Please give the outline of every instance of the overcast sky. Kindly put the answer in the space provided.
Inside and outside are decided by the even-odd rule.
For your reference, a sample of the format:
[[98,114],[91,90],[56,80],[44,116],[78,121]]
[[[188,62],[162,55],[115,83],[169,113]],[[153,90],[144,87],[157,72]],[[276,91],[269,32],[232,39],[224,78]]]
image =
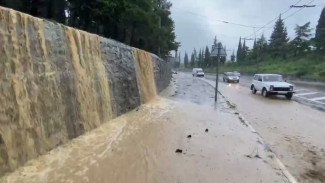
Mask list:
[[[291,5],[295,4],[300,0],[169,0],[173,3],[172,12],[172,17],[175,23],[175,30],[177,39],[182,45],[180,49],[183,58],[185,51],[190,55],[195,47],[198,50],[208,45],[211,47],[215,34],[220,42],[227,46],[227,50],[234,50],[236,52],[238,45],[239,37],[246,37],[253,34],[252,38],[255,38],[254,31],[260,28],[251,28],[254,27],[261,27],[276,17],[282,12],[288,10]],[[302,25],[310,21],[311,23],[311,27],[314,28],[313,33],[315,33],[315,29],[322,10],[325,5],[325,0],[315,0],[309,5],[318,5],[314,8],[305,8],[285,20],[285,24],[288,30],[288,36],[293,39],[294,35],[294,28],[296,24]],[[273,27],[275,22],[273,22],[263,29],[257,32],[255,36],[259,37],[263,32],[268,40],[273,29],[268,29],[269,27]],[[300,9],[295,8],[292,8],[281,17],[286,18]],[[302,0],[296,5],[301,5],[308,4],[312,0]],[[231,23],[253,26],[249,27],[238,26]],[[247,41],[247,46],[252,46],[253,41]],[[232,22],[227,24],[218,20]],[[228,56],[231,55],[232,51],[228,51]]]

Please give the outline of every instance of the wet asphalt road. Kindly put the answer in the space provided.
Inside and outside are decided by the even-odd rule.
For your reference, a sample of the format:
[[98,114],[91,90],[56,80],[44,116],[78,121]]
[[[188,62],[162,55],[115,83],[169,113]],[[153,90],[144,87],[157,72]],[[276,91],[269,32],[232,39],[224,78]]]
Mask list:
[[[219,91],[230,101],[236,105],[236,109],[245,117],[268,144],[298,181],[299,182],[325,182],[325,112],[316,107],[314,102],[306,103],[300,101],[297,97],[290,101],[281,96],[272,96],[268,98],[264,98],[260,93],[252,94],[249,89],[250,81],[249,77],[242,77],[239,84],[230,84],[219,81]],[[214,86],[214,76],[208,76],[201,82],[206,82]],[[305,96],[314,95],[310,90]]]
[[[289,80],[286,82],[288,82],[294,85],[295,87],[296,94],[294,95],[293,100],[300,103],[314,108],[320,110],[325,111],[325,83],[315,82],[297,81],[293,81]],[[242,75],[240,79],[240,81],[239,85],[245,87],[249,90],[250,87],[252,82],[252,77],[254,76],[246,75]],[[215,81],[216,76],[212,74],[208,74],[205,78],[212,81]],[[219,81],[222,82],[222,75],[219,75]]]

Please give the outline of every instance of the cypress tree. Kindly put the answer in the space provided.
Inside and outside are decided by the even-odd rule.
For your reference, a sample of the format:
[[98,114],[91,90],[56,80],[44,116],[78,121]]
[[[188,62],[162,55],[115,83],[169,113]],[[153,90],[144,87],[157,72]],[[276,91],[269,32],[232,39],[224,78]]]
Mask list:
[[240,38],[237,51],[237,62],[241,62],[242,60],[242,47],[241,38]]
[[205,64],[205,67],[210,67],[211,66],[210,62],[211,58],[210,60],[210,53],[209,48],[207,45],[205,51],[205,56],[204,60]]
[[189,60],[188,55],[185,51],[184,61],[184,65],[186,69],[189,65]]
[[231,61],[234,62],[235,62],[235,57],[236,59],[234,52],[234,50],[231,56]]
[[[325,49],[325,6],[322,11],[319,19],[318,24],[316,28],[316,36],[315,38],[316,46],[318,50],[319,52],[319,50],[323,50]],[[322,52],[324,55],[324,51]]]

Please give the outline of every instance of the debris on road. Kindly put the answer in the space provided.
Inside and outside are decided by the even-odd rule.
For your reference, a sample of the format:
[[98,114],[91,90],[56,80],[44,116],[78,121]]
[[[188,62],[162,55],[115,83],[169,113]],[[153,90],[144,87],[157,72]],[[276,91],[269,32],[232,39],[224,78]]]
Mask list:
[[193,136],[189,135],[188,134],[187,138],[191,138]]
[[255,148],[251,154],[247,155],[244,155],[248,158],[253,158],[262,159],[259,154],[258,152],[258,148]]
[[208,129],[206,129],[205,132],[208,132]]
[[174,152],[178,153],[182,153],[184,151],[182,149],[178,149]]

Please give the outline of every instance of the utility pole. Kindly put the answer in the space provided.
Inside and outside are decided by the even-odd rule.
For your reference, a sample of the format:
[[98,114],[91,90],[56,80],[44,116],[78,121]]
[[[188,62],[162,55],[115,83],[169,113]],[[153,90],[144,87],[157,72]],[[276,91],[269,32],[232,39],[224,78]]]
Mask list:
[[215,103],[217,103],[218,88],[219,74],[219,64],[220,52],[222,48],[220,44],[215,45],[217,46],[217,51],[218,49],[217,55],[216,62],[217,60],[216,67],[216,80],[215,95]]

